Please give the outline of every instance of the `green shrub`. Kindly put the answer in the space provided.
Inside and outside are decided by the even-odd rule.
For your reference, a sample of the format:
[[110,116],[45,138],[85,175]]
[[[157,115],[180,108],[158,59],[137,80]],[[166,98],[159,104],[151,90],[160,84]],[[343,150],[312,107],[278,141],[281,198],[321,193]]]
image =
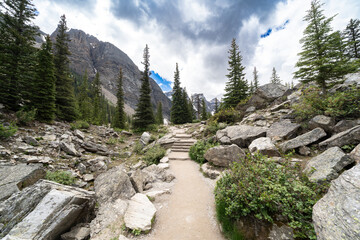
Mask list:
[[141,154],[143,149],[143,145],[139,142],[141,141],[137,141],[134,146],[133,151],[134,152],[137,154]]
[[310,182],[305,176],[301,175],[298,166],[292,167],[289,162],[282,165],[259,154],[253,156],[249,155],[244,159],[239,162],[234,162],[231,168],[231,172],[226,174],[223,178],[218,181],[215,191],[216,204],[219,209],[224,208],[226,216],[234,222],[242,217],[248,216],[252,216],[258,219],[270,222],[274,222],[276,215],[280,215],[286,218],[289,226],[294,229],[295,236],[299,239],[317,239],[312,224],[312,207],[322,195],[325,187]]
[[191,159],[201,164],[202,164],[205,162],[204,155],[208,149],[218,145],[217,143],[213,143],[204,141],[205,140],[201,140],[199,141],[198,141],[190,148],[189,155]]
[[52,172],[48,171],[47,170],[45,179],[52,181],[62,184],[66,185],[70,185],[74,184],[75,180],[75,178],[71,176],[71,173],[64,171],[58,171]]
[[360,117],[360,91],[355,88],[345,91],[338,91],[334,93],[327,93],[327,95],[321,94],[321,90],[316,87],[309,87],[303,91],[301,98],[299,103],[293,105],[294,113],[299,121],[310,119],[317,115],[322,114],[340,119],[343,118],[356,118]]
[[28,125],[35,120],[37,109],[33,109],[29,110],[28,111],[23,108],[17,112],[16,111],[17,122],[19,125],[26,126]]
[[230,109],[222,109],[211,117],[210,121],[215,121],[218,123],[222,122],[223,123],[232,124],[236,122],[241,120],[241,113],[236,110],[232,108],[228,108]]
[[0,139],[6,139],[12,136],[16,133],[17,129],[17,126],[14,124],[10,124],[9,126],[5,126],[2,124],[0,124]]
[[204,131],[204,135],[206,136],[215,135],[218,130],[224,129],[227,125],[224,123],[219,123],[216,121],[209,121],[209,123],[206,127]]
[[159,145],[155,145],[155,146],[151,148],[144,154],[143,159],[144,161],[150,165],[153,164],[158,164],[163,157],[165,156],[166,150]]
[[88,129],[90,126],[88,122],[81,120],[77,120],[79,121],[76,121],[72,123],[71,124],[70,122],[71,130],[80,129]]

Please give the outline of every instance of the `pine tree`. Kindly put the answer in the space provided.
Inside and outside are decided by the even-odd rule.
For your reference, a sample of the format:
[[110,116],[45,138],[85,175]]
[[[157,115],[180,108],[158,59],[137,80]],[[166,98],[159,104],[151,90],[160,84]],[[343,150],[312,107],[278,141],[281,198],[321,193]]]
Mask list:
[[335,46],[340,43],[338,34],[332,34],[331,23],[334,17],[327,18],[325,17],[321,8],[323,4],[320,4],[319,0],[313,0],[311,3],[311,8],[307,11],[307,15],[304,17],[304,21],[308,21],[309,23],[304,32],[304,37],[299,41],[302,45],[302,52],[299,53],[300,58],[296,64],[296,68],[300,68],[294,73],[294,77],[300,79],[303,83],[314,82],[321,88],[323,93],[326,93],[327,89],[341,81],[344,74],[349,73],[352,68],[348,66],[343,66],[344,61],[342,61],[344,53],[337,50],[337,48],[341,46]]
[[89,121],[91,120],[92,113],[91,112],[92,107],[91,102],[91,100],[89,96],[88,79],[87,69],[86,71],[85,69],[85,74],[84,74],[82,82],[79,88],[78,101],[79,110],[80,114],[82,120]]
[[346,44],[346,52],[350,58],[355,58],[359,59],[360,57],[360,20],[358,19],[350,19],[350,21],[343,33],[345,38]]
[[134,125],[135,128],[146,128],[150,125],[155,123],[155,121],[152,107],[151,102],[151,96],[150,94],[151,92],[149,80],[149,65],[150,67],[149,59],[150,55],[149,54],[149,50],[148,45],[146,45],[143,56],[144,60],[143,64],[144,68],[142,80],[142,84],[140,90],[140,95],[135,114]]
[[200,99],[199,95],[196,95],[196,101],[197,115],[197,119],[200,119],[201,106]]
[[100,79],[99,72],[97,72],[94,80],[92,86],[93,104],[93,113],[92,120],[93,124],[100,124],[101,119],[100,116],[100,108],[101,90],[101,84]]
[[232,41],[230,50],[228,51],[229,55],[229,60],[228,62],[229,66],[228,70],[230,74],[226,75],[229,80],[226,85],[225,89],[225,93],[223,101],[225,108],[235,107],[239,102],[247,97],[248,90],[248,86],[247,82],[244,77],[245,75],[244,70],[246,69],[242,65],[242,56],[240,55],[239,48],[236,43],[235,37]]
[[77,118],[77,114],[75,104],[74,88],[73,84],[73,80],[70,76],[69,69],[69,61],[68,56],[71,54],[68,47],[68,43],[70,40],[68,35],[66,32],[67,30],[66,19],[65,15],[62,15],[58,27],[58,32],[56,38],[55,48],[54,55],[55,71],[56,81],[56,97],[57,117],[63,120],[68,121],[72,121]]
[[34,78],[35,80],[36,51],[33,45],[35,41],[34,38],[38,33],[38,28],[30,23],[36,17],[36,9],[30,0],[5,0],[0,2],[0,77],[0,102],[4,104],[7,109],[14,110],[19,110],[21,104],[29,105],[32,99]]
[[171,117],[171,121],[175,124],[180,124],[185,123],[184,116],[185,111],[184,106],[184,101],[182,88],[180,86],[180,75],[178,67],[178,65],[176,62],[176,68],[174,74],[174,82],[172,100],[172,104],[170,116]]
[[164,124],[163,115],[162,107],[162,103],[159,101],[157,105],[156,119],[156,123],[160,125],[163,125]]
[[217,113],[219,111],[219,107],[218,100],[219,99],[215,98],[215,108],[214,106],[215,110],[214,108],[214,113]]
[[54,120],[56,111],[55,102],[55,80],[56,82],[55,74],[55,70],[53,61],[52,48],[52,43],[49,36],[46,37],[46,42],[42,44],[41,49],[38,53],[38,64],[36,68],[37,70],[37,80],[34,85],[33,100],[33,106],[37,109],[37,113],[36,118],[40,121],[46,122],[50,122]]
[[253,81],[250,82],[249,90],[249,94],[253,94],[255,91],[254,84],[253,86]]
[[259,85],[258,75],[258,71],[257,71],[256,67],[254,67],[253,76],[253,81],[254,91],[256,91],[258,89]]
[[206,99],[202,98],[201,105],[202,110],[201,115],[201,120],[207,120],[208,115],[206,109],[206,105],[205,100]]
[[275,67],[273,67],[272,72],[271,79],[271,83],[276,84],[280,84],[281,82],[280,78],[277,74]]
[[123,81],[123,72],[121,67],[119,71],[119,72],[117,88],[118,88],[116,96],[117,97],[117,101],[115,117],[114,121],[113,126],[118,128],[123,129],[125,128],[126,115],[124,109],[124,100]]

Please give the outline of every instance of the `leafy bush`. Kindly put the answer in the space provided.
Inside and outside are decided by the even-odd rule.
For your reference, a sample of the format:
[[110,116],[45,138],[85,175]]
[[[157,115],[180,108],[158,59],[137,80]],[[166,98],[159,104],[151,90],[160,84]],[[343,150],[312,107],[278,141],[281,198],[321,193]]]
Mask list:
[[293,107],[298,120],[304,120],[309,119],[317,115],[322,114],[333,117],[338,118],[356,118],[360,117],[360,92],[357,88],[353,88],[347,91],[338,91],[334,93],[329,93],[326,95],[321,94],[321,90],[316,87],[309,87],[303,91],[299,104],[294,104]]
[[82,120],[78,120],[78,121],[71,123],[70,122],[71,130],[80,129],[88,129],[90,126],[88,122]]
[[24,108],[16,112],[17,122],[19,125],[23,125],[27,126],[28,125],[35,120],[36,115],[37,111],[37,109],[33,109],[26,111]]
[[17,129],[17,126],[14,124],[10,124],[9,126],[5,126],[2,124],[0,124],[0,139],[6,139],[12,136],[16,133]]
[[151,164],[158,164],[163,157],[165,156],[166,150],[159,145],[155,145],[155,146],[151,148],[144,154],[143,159],[144,161],[150,165]]
[[189,155],[191,159],[201,164],[202,164],[205,162],[204,155],[207,150],[213,147],[218,145],[217,143],[213,143],[202,140],[201,140],[199,141],[198,141],[190,148]]
[[48,171],[47,170],[45,179],[52,181],[62,184],[66,185],[70,185],[74,184],[75,180],[75,178],[71,176],[72,175],[68,172],[64,171],[58,171],[52,172]]
[[215,135],[218,130],[224,129],[227,125],[224,123],[219,123],[216,121],[209,121],[209,124],[207,125],[205,130],[204,133],[205,136]]
[[139,142],[141,141],[137,141],[134,146],[133,151],[134,152],[137,154],[141,154],[143,149],[143,145]]
[[216,121],[217,123],[224,122],[222,123],[232,124],[236,122],[241,120],[241,113],[236,110],[232,108],[228,108],[230,109],[222,109],[211,117],[210,121]]
[[226,216],[234,222],[242,217],[248,216],[252,216],[258,219],[270,222],[274,222],[275,216],[281,215],[287,219],[287,224],[294,229],[295,236],[300,239],[317,239],[312,224],[312,207],[322,195],[324,192],[324,187],[310,182],[305,176],[301,175],[298,166],[294,167],[287,162],[282,165],[259,154],[250,155],[238,162],[233,163],[231,171],[218,181],[215,191],[216,204],[219,209],[223,208]]

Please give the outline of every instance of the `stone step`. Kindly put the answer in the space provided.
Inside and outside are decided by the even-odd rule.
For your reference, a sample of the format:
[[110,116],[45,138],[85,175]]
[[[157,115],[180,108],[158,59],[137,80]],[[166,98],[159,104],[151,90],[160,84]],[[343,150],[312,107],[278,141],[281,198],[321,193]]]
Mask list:
[[194,144],[173,144],[172,147],[189,147],[189,148]]
[[190,160],[190,158],[188,154],[188,152],[173,152],[173,151],[169,154],[168,159],[169,157],[169,161],[172,160]]
[[189,138],[190,138],[193,136],[189,134],[177,134],[176,133],[175,138],[180,138],[181,139],[186,138],[184,139]]
[[189,152],[189,149],[172,149],[172,152],[187,152],[185,153]]

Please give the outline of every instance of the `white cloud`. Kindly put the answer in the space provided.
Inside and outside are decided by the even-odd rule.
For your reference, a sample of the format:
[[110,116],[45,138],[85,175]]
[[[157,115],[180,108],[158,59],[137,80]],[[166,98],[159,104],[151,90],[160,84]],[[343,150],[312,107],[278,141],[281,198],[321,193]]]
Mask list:
[[[82,30],[89,34],[93,35],[102,41],[111,42],[125,52],[141,70],[142,53],[146,43],[150,48],[150,64],[152,69],[168,80],[173,81],[173,75],[175,68],[175,62],[179,63],[182,86],[186,87],[189,94],[202,92],[209,99],[223,94],[226,81],[227,67],[227,53],[231,39],[226,44],[218,43],[215,39],[206,41],[196,41],[176,32],[171,32],[162,25],[151,19],[147,19],[146,26],[140,26],[128,20],[118,18],[114,16],[111,10],[111,0],[97,0],[93,11],[81,10],[63,2],[57,3],[47,0],[34,0],[34,3],[40,14],[34,21],[44,32],[51,33],[55,30],[62,14],[66,13],[68,27]],[[310,0],[288,0],[284,2],[279,2],[268,19],[263,20],[260,16],[254,14],[245,20],[238,19],[243,24],[237,37],[246,67],[247,79],[251,80],[254,65],[259,71],[261,84],[267,83],[270,78],[272,67],[276,68],[278,73],[283,81],[291,81],[294,66],[298,58],[297,54],[300,50],[299,40],[306,25],[302,20],[306,11],[310,6]],[[205,0],[188,0],[179,2],[183,20],[195,30],[207,30],[212,26],[207,24],[207,20],[218,14],[206,4]],[[325,15],[329,16],[338,13],[333,22],[334,29],[343,29],[350,18],[357,18],[360,14],[360,2],[356,0],[325,0]],[[260,40],[260,35],[270,27],[279,26],[289,19],[290,20],[285,29],[274,32],[268,37]],[[225,9],[230,6],[230,1],[217,0],[214,4]],[[166,0],[156,0],[155,4],[160,5],[164,4]],[[142,0],[137,2],[142,5]]]

